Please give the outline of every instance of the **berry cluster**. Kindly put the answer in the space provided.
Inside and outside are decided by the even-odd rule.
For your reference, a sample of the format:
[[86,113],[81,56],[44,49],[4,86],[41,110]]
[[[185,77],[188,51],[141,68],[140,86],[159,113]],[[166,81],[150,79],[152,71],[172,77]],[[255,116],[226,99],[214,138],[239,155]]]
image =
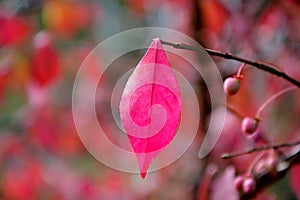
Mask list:
[[235,180],[235,187],[237,190],[237,191],[248,194],[249,193],[253,192],[255,190],[256,184],[254,177],[250,175],[246,176],[239,175],[241,176],[237,176]]
[[[227,96],[230,96],[234,95],[239,91],[241,82],[242,82],[243,77],[241,74],[242,70],[245,66],[245,64],[242,64],[237,74],[232,77],[229,77],[225,79],[223,87],[225,92]],[[252,118],[249,117],[245,117],[242,122],[241,128],[243,133],[244,133],[248,135],[254,134],[257,129],[259,124],[260,119],[258,117]]]
[[[271,149],[269,152],[265,151],[261,152],[252,162],[247,171],[244,175],[240,175],[235,178],[235,187],[238,192],[242,194],[249,194],[255,191],[256,185],[256,177],[258,177],[266,171],[274,171],[276,174],[276,169],[278,162],[278,157],[279,153],[283,153],[279,150]],[[261,120],[260,115],[263,109],[276,98],[285,93],[298,87],[292,86],[278,92],[265,101],[259,108],[255,116],[256,117],[244,117],[241,123],[241,132],[253,139],[253,142],[257,143],[261,141],[265,144],[269,144],[265,137],[261,133],[258,129]],[[227,96],[235,95],[239,91],[240,87],[243,77],[241,74],[243,67],[244,69],[245,63],[239,69],[238,73],[232,76],[225,79],[223,87],[225,92]]]

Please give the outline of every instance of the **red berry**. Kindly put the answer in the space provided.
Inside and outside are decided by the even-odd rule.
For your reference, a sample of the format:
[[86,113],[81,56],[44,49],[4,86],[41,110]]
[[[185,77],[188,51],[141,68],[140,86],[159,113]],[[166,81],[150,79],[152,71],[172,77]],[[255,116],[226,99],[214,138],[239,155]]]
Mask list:
[[257,119],[249,118],[251,117],[247,117],[243,119],[241,127],[242,128],[242,132],[248,134],[252,134],[257,130],[259,122]]
[[237,191],[242,192],[243,192],[243,188],[244,176],[237,176],[235,179],[235,180],[234,184]]
[[225,93],[229,96],[231,96],[237,93],[240,87],[240,80],[237,78],[230,77],[228,78],[224,81],[223,89],[224,88]]
[[244,193],[248,194],[254,191],[256,186],[256,185],[255,181],[253,177],[247,177],[243,182],[243,189]]

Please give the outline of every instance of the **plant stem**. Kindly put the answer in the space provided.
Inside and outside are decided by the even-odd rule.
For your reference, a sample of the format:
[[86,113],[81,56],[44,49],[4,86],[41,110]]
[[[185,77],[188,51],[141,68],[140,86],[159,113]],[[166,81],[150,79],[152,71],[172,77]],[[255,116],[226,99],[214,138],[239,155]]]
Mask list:
[[262,111],[267,105],[278,97],[284,94],[289,91],[294,90],[292,89],[297,89],[297,87],[296,86],[292,86],[287,88],[286,88],[273,95],[262,104],[259,108],[257,112],[256,117],[257,118],[259,119],[260,117],[260,115]]
[[237,77],[241,77],[241,73],[243,69],[246,65],[246,63],[243,63],[240,67],[237,74]]
[[255,157],[254,161],[253,159],[252,161],[246,172],[246,175],[249,176],[250,176],[255,166],[258,162],[265,154],[265,152],[259,152],[259,154]]
[[[291,77],[281,70],[279,69],[281,68],[276,66],[276,65],[263,62],[259,61],[248,60],[248,59],[234,55],[228,52],[223,52],[206,48],[205,47],[206,52],[211,55],[221,57],[226,59],[235,60],[243,63],[248,64],[258,69],[265,71],[282,78],[286,80],[296,86],[300,88],[300,82],[297,80]],[[186,50],[189,50],[201,52],[204,50],[201,48],[192,46],[184,44],[174,43],[169,42],[161,40],[161,43],[165,45],[171,46],[174,48]]]
[[228,111],[229,111],[241,120],[245,117],[245,116],[240,113],[232,106],[228,104],[227,103],[226,107]]
[[300,140],[296,141],[287,143],[278,144],[274,145],[267,145],[260,147],[253,148],[242,152],[234,153],[231,154],[227,153],[222,155],[222,159],[227,159],[235,157],[249,154],[254,152],[263,151],[269,149],[277,149],[287,147],[292,147],[300,144]]

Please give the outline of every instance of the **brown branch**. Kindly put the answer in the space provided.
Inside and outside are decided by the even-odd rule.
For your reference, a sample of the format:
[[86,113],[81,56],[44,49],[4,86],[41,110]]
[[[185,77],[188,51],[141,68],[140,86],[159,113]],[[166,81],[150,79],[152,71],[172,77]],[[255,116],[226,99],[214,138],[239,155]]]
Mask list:
[[[232,54],[228,52],[223,52],[206,48],[205,47],[206,52],[211,55],[214,56],[221,57],[227,59],[233,60],[248,64],[258,69],[265,71],[282,78],[300,88],[300,82],[297,80],[291,77],[277,67],[275,65],[259,61],[248,60],[248,59],[237,56]],[[166,45],[171,46],[178,49],[189,50],[201,52],[204,50],[201,48],[192,46],[184,44],[174,43],[169,42],[165,41],[161,41],[162,44]]]
[[[198,96],[199,100],[199,106],[203,109],[201,109],[199,125],[201,130],[205,133],[208,126],[207,123],[207,117],[210,115],[211,111],[211,104],[209,92],[206,84],[204,80],[202,80],[204,79],[199,77],[198,83],[199,87],[199,92]],[[203,27],[203,20],[202,1],[196,0],[192,0],[191,3],[192,3],[191,18],[192,19],[191,23],[191,28],[192,28],[191,32],[193,36],[193,37],[199,44],[203,44],[204,45],[206,41],[203,37],[200,37],[199,32]],[[203,178],[204,171],[202,171],[206,168],[199,167],[197,178],[194,183],[192,195],[192,199],[195,200],[199,200],[199,195],[203,195],[199,189],[200,185],[204,183],[202,178]],[[204,165],[208,164],[208,159],[201,160]]]
[[292,147],[300,144],[300,140],[298,140],[298,141],[286,143],[284,143],[273,145],[267,145],[260,147],[253,148],[242,152],[234,153],[231,154],[227,153],[222,155],[222,159],[227,159],[243,155],[246,155],[252,153],[269,149],[277,149],[287,147]]

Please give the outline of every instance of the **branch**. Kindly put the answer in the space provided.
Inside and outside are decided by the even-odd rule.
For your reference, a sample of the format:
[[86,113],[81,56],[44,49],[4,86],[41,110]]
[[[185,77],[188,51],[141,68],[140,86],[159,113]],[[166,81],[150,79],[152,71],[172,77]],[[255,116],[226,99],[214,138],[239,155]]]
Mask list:
[[[300,82],[293,78],[289,76],[284,72],[278,69],[280,68],[275,65],[259,61],[254,61],[234,55],[228,52],[223,52],[205,48],[206,51],[209,55],[214,56],[221,57],[226,59],[235,60],[244,63],[248,64],[258,69],[265,71],[282,78],[286,80],[296,86],[300,88]],[[161,43],[165,45],[171,46],[177,49],[189,50],[201,52],[203,51],[201,48],[187,45],[185,44],[173,43],[161,40]]]
[[246,194],[245,193],[241,193],[240,199],[243,200],[253,199],[256,195],[257,194],[265,188],[284,177],[293,165],[300,164],[300,146],[296,146],[300,144],[300,140],[297,141],[273,145],[267,145],[247,150],[247,151],[231,154],[225,154],[221,157],[224,159],[232,158],[238,156],[245,155],[251,153],[265,150],[270,149],[277,149],[289,147],[295,147],[288,155],[281,157],[275,167],[271,169],[267,169],[266,171],[262,172],[259,174],[255,174],[256,187],[254,191],[250,193]]
[[252,153],[269,149],[277,149],[285,147],[292,147],[300,144],[300,140],[297,141],[288,143],[284,143],[275,145],[267,145],[260,147],[250,149],[242,152],[234,153],[231,154],[227,153],[222,155],[222,159],[227,159],[235,157]]
[[277,166],[275,169],[271,169],[255,176],[256,183],[256,187],[254,191],[248,194],[241,194],[240,199],[243,200],[253,199],[256,195],[257,194],[265,188],[284,177],[288,172],[292,166],[299,164],[300,164],[300,147],[298,147],[294,151],[284,158],[278,162]]

